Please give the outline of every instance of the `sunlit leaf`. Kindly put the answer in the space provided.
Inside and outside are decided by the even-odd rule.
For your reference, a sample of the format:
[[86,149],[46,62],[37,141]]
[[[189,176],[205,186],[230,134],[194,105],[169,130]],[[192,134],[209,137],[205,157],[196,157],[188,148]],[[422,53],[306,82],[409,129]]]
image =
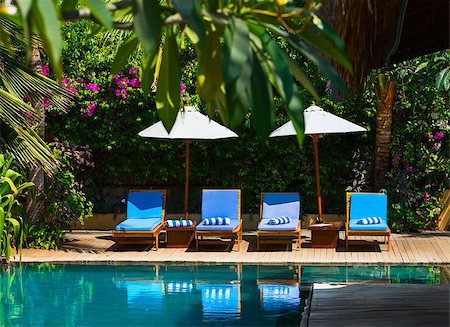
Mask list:
[[111,73],[114,74],[118,73],[119,71],[123,69],[127,62],[131,54],[135,51],[139,41],[138,40],[136,36],[137,35],[131,35],[119,48],[115,56],[114,61],[112,65]]
[[159,115],[167,131],[170,131],[174,123],[180,107],[180,84],[181,74],[179,62],[178,46],[175,32],[172,26],[167,29],[164,45],[162,50],[163,56],[157,85],[156,98],[156,106]]
[[90,9],[94,17],[102,24],[109,28],[112,28],[113,24],[111,14],[107,8],[104,0],[81,0],[81,1],[84,5]]

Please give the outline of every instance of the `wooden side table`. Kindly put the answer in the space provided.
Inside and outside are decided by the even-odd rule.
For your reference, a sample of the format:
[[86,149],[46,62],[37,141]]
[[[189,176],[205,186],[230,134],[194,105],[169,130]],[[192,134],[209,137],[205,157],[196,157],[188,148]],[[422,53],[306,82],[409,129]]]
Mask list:
[[189,247],[189,246],[192,241],[194,237],[195,226],[195,222],[193,226],[183,227],[169,227],[165,226],[164,229],[166,232],[166,248],[185,248]]
[[342,222],[325,222],[321,224],[314,224],[309,226],[308,229],[311,230],[312,248],[337,248],[337,241],[339,237],[339,230],[343,227],[344,223]]

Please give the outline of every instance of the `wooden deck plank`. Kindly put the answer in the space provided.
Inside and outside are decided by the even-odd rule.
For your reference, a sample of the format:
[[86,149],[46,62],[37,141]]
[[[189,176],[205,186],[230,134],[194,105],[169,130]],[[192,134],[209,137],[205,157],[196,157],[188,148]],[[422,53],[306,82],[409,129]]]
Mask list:
[[[361,237],[352,237],[355,243],[351,244],[349,251],[345,251],[344,233],[340,232],[341,239],[337,250],[331,249],[315,249],[309,247],[308,231],[302,232],[304,245],[299,252],[295,249],[288,251],[278,248],[274,250],[268,245],[264,245],[261,251],[257,252],[254,244],[247,242],[249,238],[242,242],[240,253],[235,245],[231,251],[211,248],[206,244],[202,245],[197,253],[192,247],[188,249],[173,249],[160,247],[159,251],[144,249],[139,247],[135,248],[122,244],[117,252],[108,232],[99,232],[80,231],[68,234],[68,241],[64,246],[64,250],[52,251],[29,249],[23,249],[23,262],[61,262],[96,261],[109,262],[116,261],[173,262],[220,262],[267,263],[320,264],[334,263],[339,264],[450,264],[450,232],[427,232],[420,234],[392,234],[391,251],[387,252],[385,244],[380,244],[381,252],[371,251],[369,245],[360,245],[362,240],[367,241],[372,239]],[[383,238],[377,237],[377,241],[382,242]],[[18,255],[12,261],[19,261]]]

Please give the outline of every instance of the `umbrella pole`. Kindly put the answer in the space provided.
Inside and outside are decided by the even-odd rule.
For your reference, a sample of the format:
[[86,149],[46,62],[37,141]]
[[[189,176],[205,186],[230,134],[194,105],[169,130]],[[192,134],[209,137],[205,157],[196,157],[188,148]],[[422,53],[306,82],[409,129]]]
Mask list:
[[188,200],[189,180],[189,149],[190,141],[188,140],[185,141],[186,155],[186,162],[185,167],[186,165],[185,174],[185,187],[184,206],[184,215],[185,219],[188,219]]
[[315,167],[316,187],[317,197],[318,217],[318,222],[323,222],[322,211],[321,189],[320,184],[319,160],[318,151],[318,145],[319,135],[317,134],[313,134],[315,135],[312,135],[314,151]]

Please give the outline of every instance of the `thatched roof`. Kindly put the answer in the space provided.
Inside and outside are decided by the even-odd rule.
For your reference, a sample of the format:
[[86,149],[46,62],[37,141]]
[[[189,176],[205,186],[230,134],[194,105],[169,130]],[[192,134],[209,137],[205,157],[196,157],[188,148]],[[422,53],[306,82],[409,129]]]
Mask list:
[[347,52],[355,70],[353,75],[338,67],[339,72],[351,90],[355,90],[370,72],[373,69],[441,50],[448,49],[450,40],[449,27],[449,0],[434,0],[428,1],[416,0],[323,0],[320,15],[329,22],[341,37],[347,46]]

